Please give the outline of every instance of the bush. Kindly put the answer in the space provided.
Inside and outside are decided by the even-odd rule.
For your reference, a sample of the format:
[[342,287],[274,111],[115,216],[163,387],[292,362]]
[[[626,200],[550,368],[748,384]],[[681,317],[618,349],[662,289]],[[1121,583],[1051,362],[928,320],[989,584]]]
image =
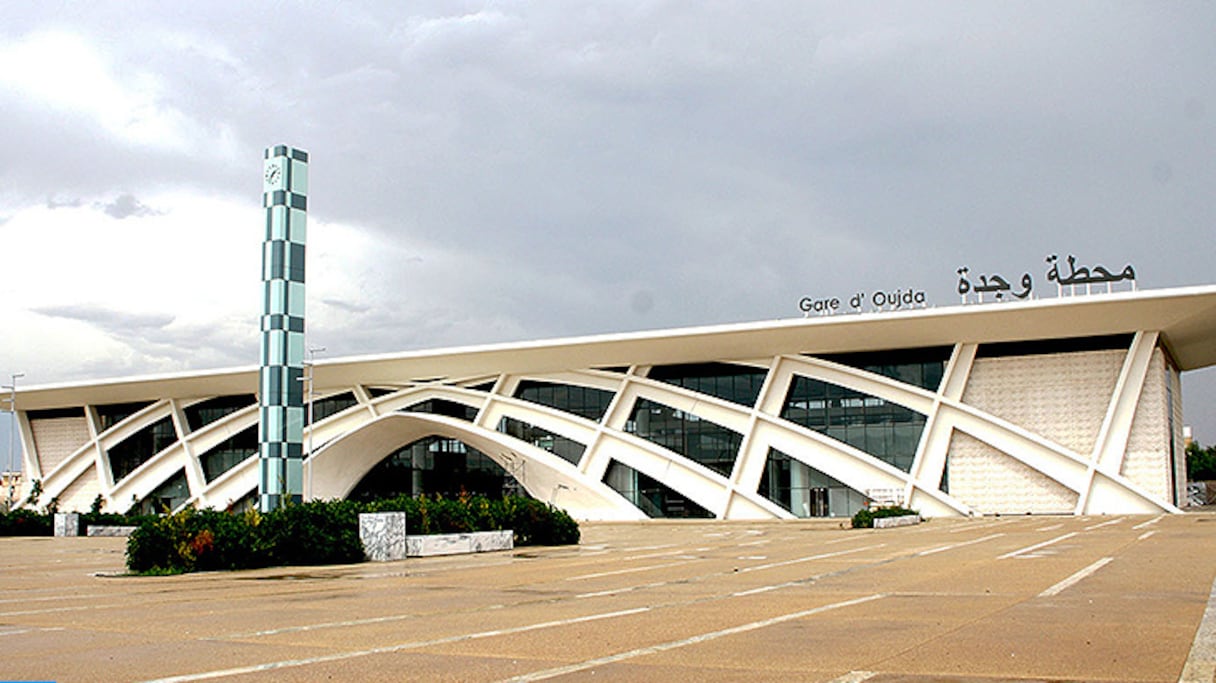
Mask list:
[[254,510],[242,513],[187,509],[175,514],[145,519],[127,541],[127,567],[135,573],[158,574],[295,565],[339,564],[363,561],[364,553],[359,536],[358,513],[405,511],[409,533],[422,534],[514,529],[516,545],[577,543],[580,535],[577,523],[563,511],[532,499],[510,497],[495,501],[481,496],[463,495],[455,499],[421,496],[416,499],[406,496],[363,503],[347,500],[321,501],[289,505],[263,515]]
[[1216,480],[1216,446],[1210,446],[1205,449],[1193,440],[1186,448],[1186,460],[1188,472],[1188,481],[1205,481]]
[[857,512],[852,519],[852,528],[873,528],[873,523],[875,519],[920,514],[916,511],[898,506],[888,506],[876,508],[865,508]]
[[53,536],[53,515],[26,509],[16,509],[0,515],[0,536]]

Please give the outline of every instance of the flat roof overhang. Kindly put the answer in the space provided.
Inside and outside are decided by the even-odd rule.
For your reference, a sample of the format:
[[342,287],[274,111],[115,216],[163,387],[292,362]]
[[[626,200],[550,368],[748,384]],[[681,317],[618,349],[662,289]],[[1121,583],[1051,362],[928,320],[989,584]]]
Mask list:
[[[976,304],[708,326],[476,346],[321,360],[314,365],[317,390],[347,386],[392,386],[425,380],[474,378],[501,374],[533,374],[584,368],[756,359],[789,353],[827,354],[950,345],[961,342],[986,343],[1097,336],[1156,330],[1181,371],[1216,365],[1216,285],[1064,297],[1028,301]],[[257,391],[257,366],[27,387],[19,389],[18,408],[30,410],[102,404],[250,393]]]

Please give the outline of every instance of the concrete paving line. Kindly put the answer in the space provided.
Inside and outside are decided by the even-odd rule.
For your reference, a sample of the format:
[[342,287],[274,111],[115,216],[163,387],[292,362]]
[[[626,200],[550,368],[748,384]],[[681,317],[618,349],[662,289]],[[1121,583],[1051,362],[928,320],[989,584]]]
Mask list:
[[88,605],[71,607],[49,608],[34,610],[28,610],[5,612],[0,612],[0,617],[23,616],[28,615],[97,610],[102,610],[126,607],[130,605],[120,604],[102,604],[98,605]]
[[[690,551],[687,549],[677,549],[661,552],[628,556],[621,558],[621,561],[632,561],[642,559],[650,559],[660,557],[668,557],[683,554]],[[709,548],[698,548],[693,551],[705,551],[710,550]]]
[[852,671],[826,682],[829,683],[862,683],[879,674],[878,672],[860,671]]
[[1078,535],[1081,532],[1070,532],[1046,541],[1029,546],[998,556],[996,560],[1010,559],[1059,542]]
[[[259,637],[332,628],[339,628],[414,619],[424,615],[416,613],[401,614],[335,622],[324,622],[259,631],[218,635],[209,637],[203,640],[216,641]],[[675,584],[695,583],[710,577],[736,573],[721,571],[712,574],[643,584],[638,584],[612,589],[574,595],[571,599],[583,599],[613,595],[648,589],[659,588]],[[745,591],[726,594],[718,597],[736,597],[804,584],[820,577],[815,577]],[[476,608],[471,611],[479,611],[540,604],[561,602],[571,598],[556,597],[515,603],[509,605],[499,604]],[[823,556],[815,556],[815,560],[835,556],[843,553],[831,553]],[[864,550],[879,547],[886,544],[855,549]]]
[[1138,531],[1139,530],[1155,524],[1166,516],[1163,514],[1155,517],[1145,522],[1136,525],[1131,528]]
[[190,681],[207,680],[288,668],[335,662],[380,654],[388,654],[408,650],[526,632],[632,615],[649,611],[649,606],[631,609],[587,615],[567,619],[535,623],[516,627],[463,634],[423,641],[415,641],[368,649],[335,653],[306,658],[278,661],[219,670],[172,676],[152,680],[144,683],[184,683]]
[[828,553],[823,553],[811,556],[759,565],[755,565],[739,569],[737,573],[746,573],[764,570],[806,562],[832,558],[858,552],[880,548],[885,546],[885,543],[881,543],[862,547]]
[[1214,580],[1209,596],[1207,606],[1196,633],[1187,659],[1179,678],[1179,683],[1212,683],[1216,678],[1216,580]]
[[1004,532],[1000,532],[979,538],[921,551],[914,554],[915,558],[929,555],[983,542],[1004,536]]
[[885,594],[877,593],[862,597],[821,606],[816,608],[795,612],[673,641],[662,643],[559,667],[529,673],[503,680],[499,683],[524,683],[552,678],[626,660],[702,643],[816,615],[825,612],[865,603],[882,598]]
[[1063,591],[1091,575],[1112,561],[1113,557],[1104,557],[1073,574],[1038,594],[1037,598],[1056,596]]
[[81,599],[82,600],[112,597],[114,594],[106,593],[104,594],[70,595],[61,595],[37,597],[9,598],[0,599],[0,604],[57,601]]
[[31,627],[27,628],[21,628],[5,631],[0,631],[0,637],[26,634],[29,633],[36,633],[56,631],[62,631],[67,630],[63,627]]
[[660,564],[594,573],[570,577],[566,577],[564,581],[577,581],[595,578],[641,572],[678,566],[700,561],[707,561],[701,558],[696,558],[692,559],[684,560]]
[[1083,528],[1083,531],[1089,531],[1111,525],[1118,524],[1126,520],[1124,518],[1118,518],[1112,520],[1089,526]]

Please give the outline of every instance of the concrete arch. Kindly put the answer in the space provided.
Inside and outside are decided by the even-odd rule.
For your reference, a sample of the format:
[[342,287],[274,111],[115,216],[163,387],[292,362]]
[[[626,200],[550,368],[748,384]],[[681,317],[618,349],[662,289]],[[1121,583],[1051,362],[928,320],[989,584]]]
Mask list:
[[531,496],[561,507],[577,518],[593,520],[628,520],[645,518],[618,494],[600,482],[586,478],[573,466],[553,454],[504,434],[449,417],[422,413],[392,413],[377,417],[333,440],[317,451],[308,466],[312,471],[307,473],[315,483],[312,493],[313,498],[345,498],[371,469],[398,448],[430,436],[439,436],[458,440],[484,453],[517,478]]

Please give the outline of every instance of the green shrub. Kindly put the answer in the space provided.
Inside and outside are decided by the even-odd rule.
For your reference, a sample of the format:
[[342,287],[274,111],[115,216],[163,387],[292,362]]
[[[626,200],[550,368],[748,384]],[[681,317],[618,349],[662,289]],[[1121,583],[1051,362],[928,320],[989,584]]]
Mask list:
[[875,519],[920,514],[916,511],[898,506],[886,506],[875,508],[864,508],[856,513],[852,519],[852,528],[873,528]]
[[503,501],[504,511],[501,528],[514,530],[515,545],[556,545],[577,544],[580,538],[580,532],[577,524],[566,512],[551,505],[527,498],[508,498]]
[[269,565],[297,565],[360,563],[365,557],[359,534],[358,516],[363,507],[357,502],[345,500],[319,501],[284,506],[262,516],[253,536],[260,539],[266,550]]
[[362,561],[364,554],[359,537],[358,514],[362,512],[406,512],[409,533],[422,534],[514,529],[516,545],[553,545],[578,543],[580,534],[577,523],[563,511],[532,499],[513,497],[494,500],[479,496],[463,495],[457,498],[403,496],[364,504],[348,500],[318,501],[284,506],[266,515],[253,510],[241,514],[225,511],[187,509],[171,515],[145,518],[128,540],[126,562],[131,572],[159,574],[290,565],[343,564]]
[[0,515],[0,536],[53,536],[53,514],[43,513],[22,508],[9,511]]

